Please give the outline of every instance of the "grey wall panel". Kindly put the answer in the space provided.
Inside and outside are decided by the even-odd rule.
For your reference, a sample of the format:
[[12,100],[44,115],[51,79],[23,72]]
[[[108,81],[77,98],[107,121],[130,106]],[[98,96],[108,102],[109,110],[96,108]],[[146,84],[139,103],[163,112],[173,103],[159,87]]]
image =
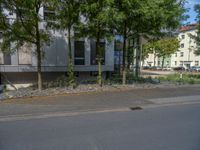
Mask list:
[[106,52],[105,57],[106,57],[105,62],[106,66],[113,66],[113,70],[114,68],[114,41],[110,42],[106,41],[106,50],[105,54]]
[[57,61],[56,65],[59,66],[65,66],[67,65],[68,55],[68,46],[67,42],[64,37],[59,37],[56,39],[56,43],[57,57]]
[[68,49],[67,42],[64,37],[58,36],[56,37],[54,37],[52,41],[49,46],[45,46],[44,48],[45,56],[43,62],[43,66],[65,66],[67,65],[68,55],[68,51],[67,53]]
[[14,65],[18,65],[18,53],[16,52],[12,54],[11,57],[11,64]]
[[[23,84],[32,83],[36,83],[37,81],[37,74],[35,73],[23,73],[25,72],[21,73],[14,72],[10,73],[6,73],[4,74],[9,81],[14,84]],[[4,79],[3,82],[7,83]]]
[[44,56],[42,66],[54,66],[56,65],[57,57],[56,59],[57,53],[57,43],[56,45],[57,40],[55,39],[54,39],[48,44],[50,45],[44,46]]
[[37,57],[35,51],[33,51],[32,60],[32,66],[37,66]]
[[[28,66],[22,65],[24,66],[1,66],[0,69],[1,72],[35,72],[37,71],[37,67],[33,66]],[[42,72],[66,72],[67,70],[67,66],[43,66],[42,68]],[[96,65],[82,66],[83,65],[79,66],[75,66],[74,69],[76,71],[83,72],[94,71],[98,71],[98,66]],[[102,66],[102,71],[113,71],[113,66],[111,65],[105,65],[107,66]]]
[[[67,41],[64,36],[56,36],[53,41],[50,45],[45,47],[45,58],[43,62],[42,68],[43,72],[66,72],[67,68],[68,52],[68,46]],[[19,65],[18,62],[18,54],[16,53],[12,55],[12,65],[0,65],[1,71],[4,72],[36,72],[37,70],[37,59],[35,54],[33,50],[32,63],[32,65]],[[97,65],[91,65],[91,45],[93,45],[95,40],[91,40],[86,38],[85,41],[85,65],[77,66],[74,67],[76,72],[77,71],[84,71],[82,72],[89,71],[97,71],[98,69]],[[113,71],[114,69],[114,41],[110,43],[106,41],[105,66],[103,66],[103,71]],[[73,51],[74,47],[73,40],[72,42],[72,54],[74,55]],[[34,46],[33,49],[34,51]]]

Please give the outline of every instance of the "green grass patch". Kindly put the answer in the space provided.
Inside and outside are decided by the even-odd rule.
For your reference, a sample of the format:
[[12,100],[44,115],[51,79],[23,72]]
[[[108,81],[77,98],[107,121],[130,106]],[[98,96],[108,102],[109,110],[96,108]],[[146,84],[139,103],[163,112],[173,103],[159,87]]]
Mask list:
[[156,78],[162,82],[167,81],[171,83],[177,83],[192,84],[200,84],[200,75],[198,74],[182,74],[182,79],[180,75],[181,74],[171,74],[173,75],[168,75],[164,77],[158,77]]

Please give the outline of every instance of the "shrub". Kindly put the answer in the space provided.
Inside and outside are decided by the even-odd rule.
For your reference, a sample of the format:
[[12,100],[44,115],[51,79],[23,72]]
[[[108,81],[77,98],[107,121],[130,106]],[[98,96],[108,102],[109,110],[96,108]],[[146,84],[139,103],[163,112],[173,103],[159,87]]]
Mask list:
[[169,75],[165,77],[161,77],[157,78],[161,80],[159,81],[167,81],[173,83],[177,83],[177,82],[181,83],[180,82],[184,83],[193,84],[199,84],[200,82],[200,75],[190,74],[183,74],[182,79],[180,79],[180,74],[172,74],[174,75]]

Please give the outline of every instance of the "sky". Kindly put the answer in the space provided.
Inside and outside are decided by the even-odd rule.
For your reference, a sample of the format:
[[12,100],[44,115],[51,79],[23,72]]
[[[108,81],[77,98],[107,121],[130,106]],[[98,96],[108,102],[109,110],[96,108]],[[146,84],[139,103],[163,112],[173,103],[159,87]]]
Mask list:
[[190,9],[188,13],[187,13],[190,17],[186,22],[193,23],[197,22],[195,21],[196,15],[196,14],[194,10],[194,5],[196,4],[200,4],[200,0],[186,0],[188,1],[185,6],[185,7]]

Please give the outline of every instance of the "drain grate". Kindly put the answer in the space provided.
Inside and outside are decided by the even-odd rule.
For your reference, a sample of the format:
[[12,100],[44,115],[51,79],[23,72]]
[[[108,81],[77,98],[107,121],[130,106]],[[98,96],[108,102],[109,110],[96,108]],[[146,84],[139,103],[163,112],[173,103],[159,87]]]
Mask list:
[[142,107],[137,106],[135,107],[130,107],[129,109],[133,111],[138,110],[142,110]]

